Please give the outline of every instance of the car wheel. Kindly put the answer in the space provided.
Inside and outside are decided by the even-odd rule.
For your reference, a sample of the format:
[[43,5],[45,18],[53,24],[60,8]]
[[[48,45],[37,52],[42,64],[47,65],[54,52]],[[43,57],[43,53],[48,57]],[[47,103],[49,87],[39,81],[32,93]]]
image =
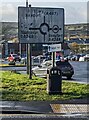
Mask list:
[[15,65],[15,62],[13,62],[11,63],[10,61],[9,65]]
[[16,62],[16,59],[13,60]]
[[19,62],[21,62],[21,59],[19,59]]
[[72,76],[67,76],[67,79],[70,80]]
[[15,65],[15,63],[12,64]]

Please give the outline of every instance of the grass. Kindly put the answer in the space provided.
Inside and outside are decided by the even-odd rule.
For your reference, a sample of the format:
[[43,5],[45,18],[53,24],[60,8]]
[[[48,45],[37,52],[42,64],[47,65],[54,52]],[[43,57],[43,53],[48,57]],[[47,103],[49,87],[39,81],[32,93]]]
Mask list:
[[39,100],[46,101],[46,100],[50,101],[55,100],[65,100],[69,99],[82,98],[89,97],[89,90],[88,92],[89,85],[84,84],[74,83],[66,81],[63,80],[62,83],[62,89],[63,95],[48,95],[46,89],[47,83],[46,79],[42,78],[34,77],[34,75],[32,80],[29,79],[28,75],[26,75],[15,73],[8,71],[2,71],[1,75],[2,81],[0,85],[0,91],[2,94],[2,100],[11,100],[22,101]]

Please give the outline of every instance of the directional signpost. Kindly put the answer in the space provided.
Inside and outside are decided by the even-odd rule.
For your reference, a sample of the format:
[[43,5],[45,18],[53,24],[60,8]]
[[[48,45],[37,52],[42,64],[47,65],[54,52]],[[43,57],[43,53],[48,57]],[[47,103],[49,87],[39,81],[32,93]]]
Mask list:
[[[18,35],[20,43],[25,43],[30,45],[34,43],[34,44],[39,43],[43,44],[48,43],[48,44],[59,43],[63,43],[64,41],[64,9],[62,8],[49,8],[33,7],[29,7],[25,6],[27,7],[18,7],[18,31],[19,29]],[[31,55],[30,58],[31,60]],[[31,62],[29,63],[31,64]],[[31,65],[29,66],[31,67]]]
[[60,8],[47,8],[31,7],[19,7],[18,10],[18,23],[19,33],[19,37],[20,43],[62,43],[64,40],[64,9]]

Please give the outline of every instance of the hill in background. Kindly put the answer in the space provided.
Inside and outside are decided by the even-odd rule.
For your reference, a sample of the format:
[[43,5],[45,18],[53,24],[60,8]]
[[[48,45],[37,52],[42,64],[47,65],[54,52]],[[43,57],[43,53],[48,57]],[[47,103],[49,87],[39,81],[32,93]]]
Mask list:
[[[64,29],[65,33],[65,40],[69,40],[71,38],[83,38],[84,39],[88,37],[89,36],[87,36],[89,32],[88,29],[87,24],[68,24],[70,25],[65,25],[65,31]],[[18,23],[16,22],[2,22],[1,24],[2,26],[2,30],[0,32],[0,40],[17,40],[18,42]]]

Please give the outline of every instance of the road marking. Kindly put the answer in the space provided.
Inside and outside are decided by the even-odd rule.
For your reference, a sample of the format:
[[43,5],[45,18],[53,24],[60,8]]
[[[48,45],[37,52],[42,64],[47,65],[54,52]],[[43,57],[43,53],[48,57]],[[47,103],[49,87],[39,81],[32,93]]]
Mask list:
[[83,104],[50,104],[51,107],[54,113],[61,113],[65,114],[70,113],[87,113],[88,111],[88,109],[89,105]]

